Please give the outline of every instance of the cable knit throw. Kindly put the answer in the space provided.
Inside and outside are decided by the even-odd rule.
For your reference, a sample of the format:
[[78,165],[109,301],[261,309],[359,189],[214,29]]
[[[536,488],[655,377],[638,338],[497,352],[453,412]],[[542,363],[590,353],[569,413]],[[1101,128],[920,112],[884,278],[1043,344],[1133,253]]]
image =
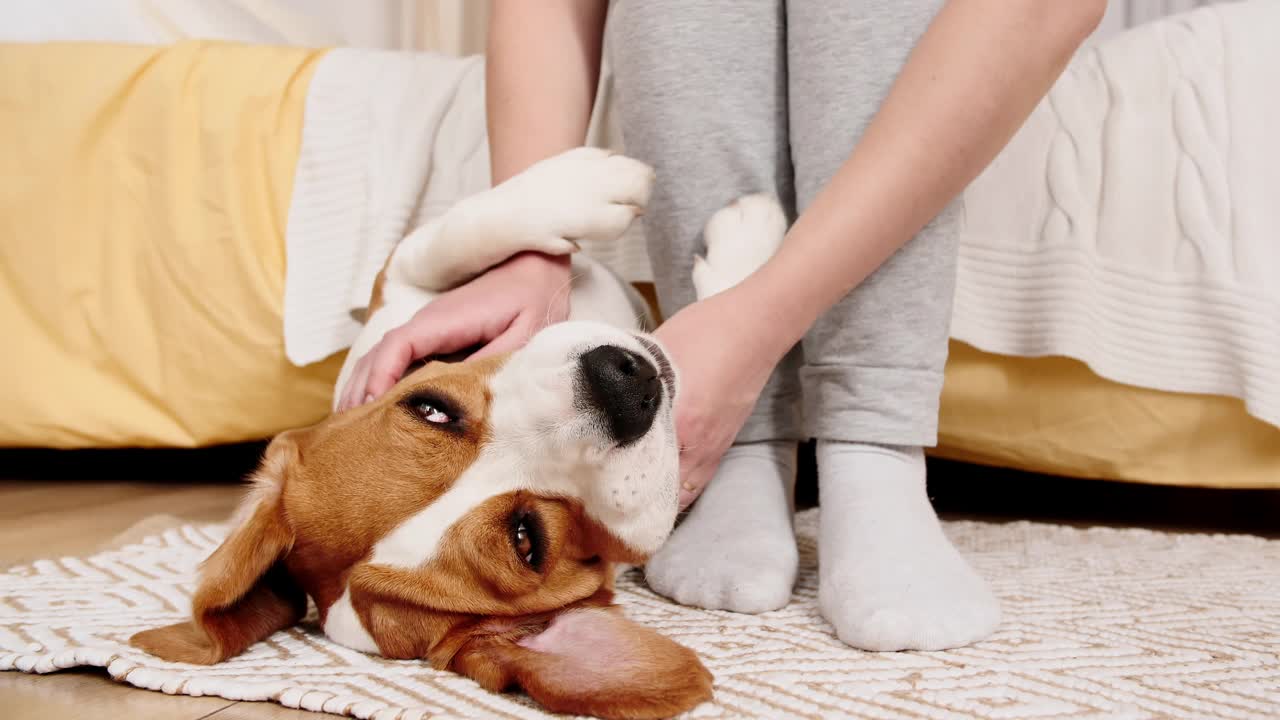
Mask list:
[[1138,27],[1082,52],[994,164],[967,189],[953,336],[987,351],[1016,356],[1062,355],[1085,361],[1096,373],[1118,382],[1169,391],[1241,397],[1252,415],[1280,427],[1280,141],[1280,2],[1254,0],[1213,5]]

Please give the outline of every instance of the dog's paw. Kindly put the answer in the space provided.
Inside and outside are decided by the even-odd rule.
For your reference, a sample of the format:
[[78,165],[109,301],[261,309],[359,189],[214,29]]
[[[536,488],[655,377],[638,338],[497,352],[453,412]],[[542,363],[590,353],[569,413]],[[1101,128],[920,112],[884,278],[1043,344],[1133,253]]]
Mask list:
[[404,283],[424,289],[443,290],[457,285],[522,251],[537,251],[552,255],[566,255],[580,250],[579,240],[608,241],[621,235],[648,203],[655,172],[642,162],[598,148],[582,147],[545,159],[497,186],[468,197],[454,205],[445,215],[415,231],[401,243],[392,259],[392,276]]
[[736,285],[766,262],[780,247],[787,230],[787,218],[777,199],[770,194],[756,194],[742,197],[714,214],[705,227],[704,238],[707,248],[706,257],[695,257],[692,278],[699,299],[703,299]]
[[535,243],[534,249],[563,252],[579,240],[608,241],[620,236],[648,204],[655,173],[648,165],[629,157],[593,147],[580,147],[539,162],[495,189],[493,201],[504,206],[503,211],[509,222],[520,228],[522,236]]

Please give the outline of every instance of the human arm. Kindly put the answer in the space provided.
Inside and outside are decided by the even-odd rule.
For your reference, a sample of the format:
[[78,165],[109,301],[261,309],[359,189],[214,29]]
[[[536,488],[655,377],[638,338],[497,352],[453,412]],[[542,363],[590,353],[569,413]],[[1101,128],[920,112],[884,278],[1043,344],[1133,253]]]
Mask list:
[[531,3],[524,0],[496,0],[491,7],[486,56],[486,105],[493,185],[497,185],[536,162],[584,143],[598,85],[607,0],[559,0]]
[[682,503],[687,505],[713,475],[720,458],[744,422],[772,368],[826,310],[868,276],[958,195],[997,155],[1042,98],[1105,11],[1104,0],[949,0],[916,45],[874,119],[836,174],[793,225],[777,255],[738,286],[681,310],[657,330],[686,379],[678,410],[678,434],[688,447],[682,460]]

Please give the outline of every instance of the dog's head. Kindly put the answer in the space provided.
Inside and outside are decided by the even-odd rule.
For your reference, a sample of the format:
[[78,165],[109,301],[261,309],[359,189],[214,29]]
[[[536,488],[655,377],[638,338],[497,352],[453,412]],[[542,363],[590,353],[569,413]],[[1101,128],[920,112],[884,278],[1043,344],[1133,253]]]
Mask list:
[[283,433],[270,444],[232,535],[203,564],[191,622],[138,633],[131,643],[170,661],[218,663],[304,616],[308,594],[314,600],[326,633],[342,644],[394,658],[426,658],[434,667],[466,674],[493,691],[519,686],[552,711],[619,717],[654,717],[675,714],[709,697],[711,677],[691,651],[625,618],[610,604],[615,563],[640,563],[668,537],[678,510],[678,453],[671,410],[678,380],[659,346],[651,338],[595,324],[561,323],[541,331],[522,349],[509,356],[458,363],[431,363],[413,372],[382,398],[305,429]]

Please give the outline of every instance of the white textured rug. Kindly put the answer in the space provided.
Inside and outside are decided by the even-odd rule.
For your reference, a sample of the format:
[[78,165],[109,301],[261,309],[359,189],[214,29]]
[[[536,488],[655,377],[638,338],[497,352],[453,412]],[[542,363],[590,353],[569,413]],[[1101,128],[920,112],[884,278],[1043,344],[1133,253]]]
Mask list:
[[[693,711],[694,717],[972,717],[1011,720],[1051,717],[1280,718],[1280,543],[1249,536],[1169,534],[1141,530],[1081,529],[1030,523],[949,522],[947,531],[995,587],[1004,604],[1005,619],[996,637],[970,648],[936,653],[863,653],[839,644],[816,610],[815,510],[799,514],[803,568],[794,603],[781,611],[755,616],[682,608],[651,594],[636,575],[624,578],[618,596],[631,616],[696,649],[716,677],[716,700]],[[92,557],[41,561],[0,574],[0,669],[44,673],[75,666],[102,666],[119,681],[164,692],[277,702],[283,705],[366,718],[544,717],[521,696],[489,694],[460,676],[432,671],[420,663],[383,661],[329,643],[310,624],[277,634],[234,660],[209,668],[167,663],[129,648],[124,641],[138,629],[182,620],[196,564],[222,539],[223,526],[183,526]]]

